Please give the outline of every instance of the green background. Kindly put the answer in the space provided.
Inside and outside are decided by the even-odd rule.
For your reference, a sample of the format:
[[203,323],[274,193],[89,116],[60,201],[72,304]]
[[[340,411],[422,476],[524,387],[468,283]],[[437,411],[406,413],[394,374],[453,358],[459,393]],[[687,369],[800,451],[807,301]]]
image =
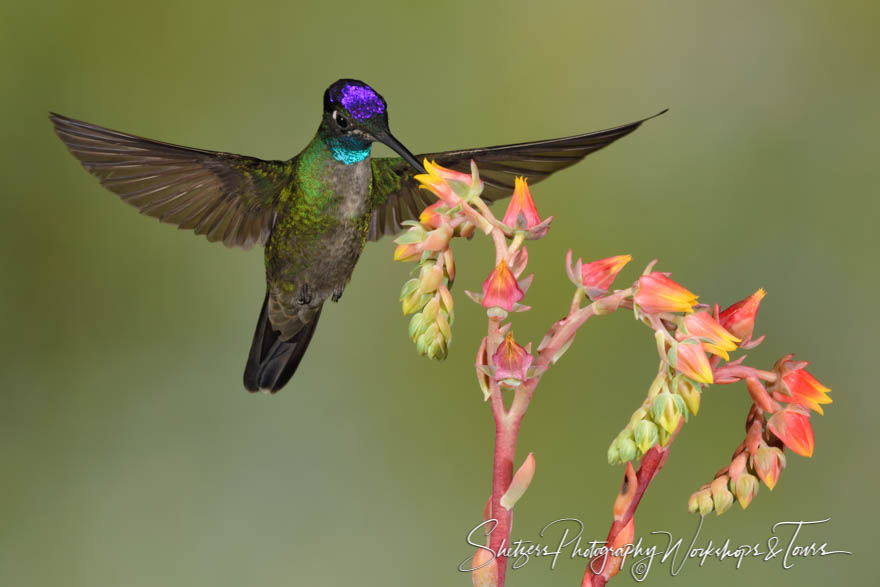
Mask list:
[[[338,77],[363,78],[389,99],[393,132],[415,153],[568,135],[625,123],[670,107],[670,112],[611,147],[532,189],[541,214],[556,216],[549,238],[530,246],[533,312],[515,317],[517,338],[536,340],[566,309],[571,291],[561,266],[567,248],[587,259],[633,253],[620,283],[633,279],[652,258],[705,300],[728,304],[763,286],[768,290],[757,328],[769,338],[750,358],[761,367],[792,351],[834,392],[824,417],[813,417],[817,447],[811,461],[793,454],[774,493],[763,488],[749,509],[706,518],[700,542],[765,543],[775,521],[832,519],[798,541],[853,551],[855,555],[807,559],[784,571],[779,561],[689,563],[676,579],[659,564],[648,578],[655,584],[693,585],[870,583],[876,575],[876,361],[878,89],[877,5],[865,2],[631,3],[297,3],[53,2],[4,4],[0,11],[0,247],[0,390],[0,586],[469,585],[456,566],[472,552],[464,537],[479,521],[489,488],[493,424],[473,378],[473,357],[485,324],[482,311],[461,293],[478,287],[492,266],[489,242],[457,243],[456,323],[451,357],[438,365],[416,356],[396,297],[412,266],[392,262],[391,241],[368,245],[340,304],[328,306],[307,357],[291,384],[276,396],[248,395],[240,378],[263,291],[262,253],[230,250],[134,213],[83,171],[50,130],[48,110],[175,143],[273,158],[288,158],[305,145],[317,128],[323,89]],[[624,312],[588,323],[563,361],[544,378],[522,427],[518,460],[533,450],[538,474],[516,511],[514,537],[537,540],[541,525],[561,517],[580,518],[590,539],[604,539],[623,468],[605,464],[606,446],[641,400],[657,366],[651,334]],[[686,513],[686,497],[725,463],[741,439],[749,399],[742,385],[708,389],[699,416],[686,426],[635,519],[638,535],[662,529],[689,540],[698,519]],[[585,564],[563,558],[552,572],[544,559],[510,573],[509,585],[578,585]]]

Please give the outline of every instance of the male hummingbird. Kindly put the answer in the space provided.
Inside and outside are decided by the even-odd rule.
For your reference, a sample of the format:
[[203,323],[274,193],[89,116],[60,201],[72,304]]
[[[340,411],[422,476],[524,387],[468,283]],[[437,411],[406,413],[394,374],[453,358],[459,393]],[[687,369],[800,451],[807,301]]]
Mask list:
[[[365,82],[341,78],[324,92],[322,120],[315,136],[302,152],[286,161],[268,161],[242,155],[183,147],[130,135],[51,113],[56,133],[82,165],[106,187],[143,213],[233,247],[248,249],[256,244],[265,245],[266,291],[244,373],[244,386],[250,391],[266,390],[275,393],[289,381],[299,364],[314,333],[325,300],[339,301],[366,241],[400,231],[402,220],[415,219],[432,200],[427,192],[419,190],[413,175],[425,172],[419,161],[426,158],[451,169],[469,171],[470,160],[477,162],[484,184],[483,198],[489,202],[511,195],[515,175],[528,175],[534,183],[633,132],[645,119],[610,129],[565,138],[492,147],[425,154],[414,157],[389,131],[386,101]],[[370,159],[371,144],[378,141],[387,145],[401,157]]]

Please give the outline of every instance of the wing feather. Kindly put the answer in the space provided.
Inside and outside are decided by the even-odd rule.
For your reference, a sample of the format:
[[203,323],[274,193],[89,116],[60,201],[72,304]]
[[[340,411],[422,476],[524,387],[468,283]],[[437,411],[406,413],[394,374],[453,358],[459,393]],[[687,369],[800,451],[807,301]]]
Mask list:
[[[471,159],[477,163],[484,184],[483,199],[489,202],[511,196],[516,176],[525,176],[533,183],[539,182],[555,172],[573,165],[592,153],[635,131],[645,121],[663,114],[666,110],[657,115],[613,128],[570,137],[481,148],[424,154],[415,157],[419,160],[426,158],[453,170],[469,172]],[[369,240],[377,240],[384,235],[399,233],[401,221],[417,218],[423,209],[433,201],[425,191],[419,189],[414,177],[417,173],[401,157],[372,159],[373,173],[373,210],[368,236]]]
[[50,118],[60,139],[87,170],[98,178],[102,185],[144,214],[206,236],[210,242],[221,241],[227,246],[247,249],[266,242],[274,220],[275,206],[281,193],[292,181],[294,161],[269,161],[228,153],[190,148],[152,140],[105,128],[52,113]]

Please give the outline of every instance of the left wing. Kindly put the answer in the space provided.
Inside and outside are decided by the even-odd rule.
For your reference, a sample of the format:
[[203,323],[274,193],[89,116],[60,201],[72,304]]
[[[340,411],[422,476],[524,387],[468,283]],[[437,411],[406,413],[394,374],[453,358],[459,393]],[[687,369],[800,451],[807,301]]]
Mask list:
[[184,147],[131,135],[52,113],[50,119],[58,136],[86,170],[97,177],[102,185],[144,214],[206,236],[210,242],[221,241],[227,246],[248,249],[255,244],[265,244],[274,222],[275,206],[282,192],[292,181],[293,161],[269,161],[241,155]]
[[[417,155],[416,160],[428,159],[453,170],[469,172],[471,158],[477,163],[484,184],[483,199],[489,202],[510,196],[513,190],[515,176],[525,175],[531,183],[539,182],[553,173],[577,163],[590,154],[633,132],[645,121],[663,114],[665,110],[656,115],[614,128],[563,138],[482,148]],[[372,166],[374,206],[368,236],[369,240],[377,240],[386,234],[394,234],[400,231],[402,221],[416,219],[423,209],[436,200],[427,190],[420,190],[414,178],[417,172],[400,157],[372,159]]]

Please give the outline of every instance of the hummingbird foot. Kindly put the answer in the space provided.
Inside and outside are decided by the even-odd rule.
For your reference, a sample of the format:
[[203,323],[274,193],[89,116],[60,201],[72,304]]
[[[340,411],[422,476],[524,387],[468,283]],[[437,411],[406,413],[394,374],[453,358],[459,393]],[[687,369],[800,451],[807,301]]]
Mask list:
[[299,304],[303,305],[307,305],[311,303],[312,299],[312,294],[311,289],[308,284],[303,284],[300,289],[298,300],[297,300]]
[[338,302],[339,300],[342,296],[344,290],[344,286],[340,286],[336,288],[335,288],[332,295],[332,298],[331,298],[333,302]]

